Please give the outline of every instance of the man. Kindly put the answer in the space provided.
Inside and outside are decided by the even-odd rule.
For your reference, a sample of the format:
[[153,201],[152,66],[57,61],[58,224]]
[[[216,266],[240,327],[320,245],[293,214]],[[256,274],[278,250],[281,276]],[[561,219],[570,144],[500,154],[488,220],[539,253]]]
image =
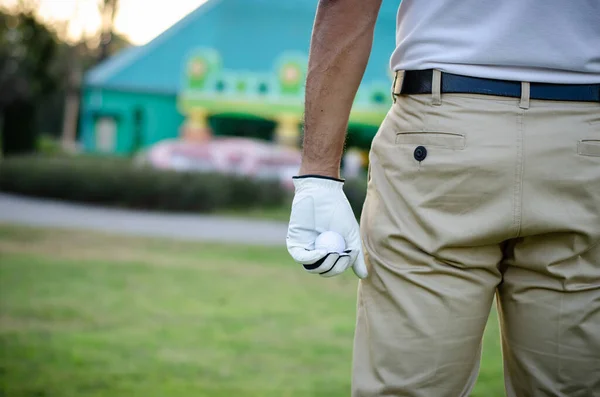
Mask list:
[[[314,25],[306,86],[306,113],[302,168],[294,181],[296,189],[287,238],[289,254],[309,272],[330,278],[351,267],[360,279],[352,381],[352,396],[468,396],[478,374],[482,335],[495,295],[500,315],[507,396],[546,396],[579,397],[600,396],[600,0],[567,1],[555,0],[403,0],[397,15],[397,46],[390,59],[396,75],[393,90],[394,101],[371,146],[367,196],[359,228],[345,197],[339,167],[351,105],[367,64],[381,0],[320,0]],[[348,250],[340,254],[313,249],[316,236],[329,229],[344,235]]]

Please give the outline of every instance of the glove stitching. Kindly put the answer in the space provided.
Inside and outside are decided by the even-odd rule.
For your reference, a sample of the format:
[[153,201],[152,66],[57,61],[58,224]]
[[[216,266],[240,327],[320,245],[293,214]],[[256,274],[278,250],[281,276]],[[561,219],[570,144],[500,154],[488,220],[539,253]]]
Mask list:
[[305,264],[303,265],[306,270],[314,270],[316,269],[323,264],[326,259],[328,258],[329,254],[327,254],[322,258],[312,264]]
[[337,263],[343,256],[339,256],[333,264],[327,271],[319,273],[321,275],[323,275],[329,272],[334,268]]

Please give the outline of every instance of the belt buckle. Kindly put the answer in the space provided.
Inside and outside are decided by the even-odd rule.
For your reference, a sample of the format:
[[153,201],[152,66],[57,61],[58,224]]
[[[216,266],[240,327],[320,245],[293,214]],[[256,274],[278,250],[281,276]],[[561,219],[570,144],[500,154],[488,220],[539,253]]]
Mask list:
[[394,73],[394,80],[392,86],[392,99],[395,104],[396,99],[396,95],[400,95],[401,93],[402,88],[405,75],[405,71],[403,70],[399,70]]

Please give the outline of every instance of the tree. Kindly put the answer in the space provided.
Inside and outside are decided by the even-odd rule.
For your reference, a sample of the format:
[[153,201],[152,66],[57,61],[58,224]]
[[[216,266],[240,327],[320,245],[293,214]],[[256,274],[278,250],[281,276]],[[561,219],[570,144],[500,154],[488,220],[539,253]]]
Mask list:
[[37,18],[33,10],[22,5],[13,13],[0,11],[0,112],[3,120],[2,133],[2,150],[5,155],[32,151],[35,147],[36,125],[36,105],[48,95],[56,90],[60,83],[60,72],[57,61],[60,44],[55,34]]
[[[64,147],[69,150],[73,148],[75,144],[79,115],[82,76],[86,70],[129,44],[127,40],[121,36],[114,33],[114,23],[118,7],[118,0],[99,0],[98,5],[102,23],[99,34],[100,38],[98,49],[98,59],[89,56],[92,52],[89,47],[88,43],[81,37],[67,54],[68,59],[64,113],[62,139]],[[74,17],[78,12],[76,2]]]
[[118,7],[118,0],[99,0],[99,10],[101,15],[100,50],[99,60],[101,61],[105,59],[109,56],[111,42],[113,38],[114,24],[115,19]]
[[[77,132],[82,75],[90,68],[94,66],[101,60],[130,45],[125,38],[113,32],[115,16],[118,6],[118,0],[98,0],[103,23],[101,29],[95,37],[102,40],[96,41],[91,37],[82,36],[75,38],[68,35],[71,21],[54,21],[51,26],[43,23],[37,15],[37,0],[19,0],[18,5],[8,10],[0,10],[0,132],[2,132],[2,149],[5,154],[19,153],[32,151],[35,146],[36,136],[39,131],[61,134],[65,148],[70,149],[74,147]],[[78,15],[78,4],[76,1],[72,19],[76,19]]]

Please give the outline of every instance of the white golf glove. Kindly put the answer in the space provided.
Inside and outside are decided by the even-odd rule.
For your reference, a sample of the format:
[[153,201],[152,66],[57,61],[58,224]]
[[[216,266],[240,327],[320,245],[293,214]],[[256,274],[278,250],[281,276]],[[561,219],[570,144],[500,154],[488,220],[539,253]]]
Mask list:
[[[352,266],[354,273],[361,279],[367,277],[367,269],[364,261],[358,223],[344,192],[342,180],[314,175],[293,177],[295,192],[286,241],[288,251],[294,260],[302,265],[306,271],[326,277],[333,277],[345,271],[348,267]],[[333,231],[338,233],[345,239],[346,249],[343,253],[331,252],[315,249],[315,241],[318,235],[326,231]]]

